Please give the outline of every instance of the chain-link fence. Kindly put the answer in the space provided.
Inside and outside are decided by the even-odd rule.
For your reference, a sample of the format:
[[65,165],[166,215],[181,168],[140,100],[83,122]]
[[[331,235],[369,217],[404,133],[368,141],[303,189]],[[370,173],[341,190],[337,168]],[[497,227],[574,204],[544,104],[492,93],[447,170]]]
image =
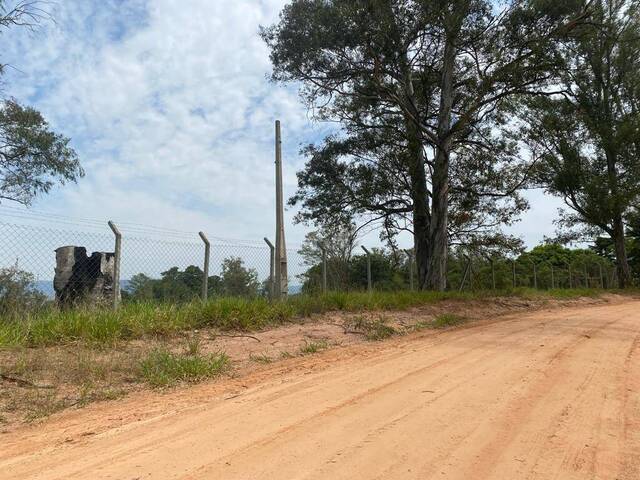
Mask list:
[[503,259],[471,258],[466,257],[449,261],[448,287],[453,290],[482,290],[515,288],[550,289],[589,288],[614,288],[616,284],[616,272],[615,265],[605,259],[578,260],[569,262],[557,262],[547,261],[535,263],[530,261]]
[[[86,303],[110,306],[124,302],[147,301],[177,303],[224,296],[271,297],[274,290],[272,246],[268,240],[241,241],[130,223],[114,224],[92,220],[76,220],[53,215],[15,213],[6,216],[12,221],[0,221],[0,315],[28,310],[44,305],[75,306]],[[418,289],[418,281],[412,251],[387,252],[379,249],[358,249],[346,258],[327,256],[320,247],[314,256],[300,254],[300,246],[290,244],[287,250],[289,294],[330,291]],[[501,289],[519,287],[543,289],[564,288],[612,288],[615,284],[615,267],[605,259],[588,259],[564,264],[452,255],[448,263],[448,289],[453,291]]]
[[[56,303],[61,306],[74,306],[85,303],[108,305],[131,301],[186,302],[198,298],[210,298],[218,296],[269,297],[272,291],[272,257],[270,247],[263,241],[242,241],[131,224],[112,225],[113,229],[105,223],[75,223],[56,220],[51,222],[66,228],[44,226],[44,219],[28,217],[24,223],[0,221],[0,314],[24,311],[38,306]],[[289,287],[291,295],[302,291],[303,275],[307,268],[298,252],[299,247],[294,245],[287,248]]]

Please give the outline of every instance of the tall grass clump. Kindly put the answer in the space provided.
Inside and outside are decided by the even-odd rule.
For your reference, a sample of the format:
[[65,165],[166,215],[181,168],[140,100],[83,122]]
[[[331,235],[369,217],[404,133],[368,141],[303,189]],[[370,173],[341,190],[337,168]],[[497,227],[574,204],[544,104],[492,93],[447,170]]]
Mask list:
[[125,303],[117,311],[94,308],[82,308],[62,310],[52,307],[44,310],[0,320],[0,347],[23,346],[34,347],[60,344],[80,341],[104,345],[151,336],[170,336],[182,331],[203,328],[247,331],[258,330],[290,322],[297,318],[333,311],[357,312],[361,311],[400,310],[431,304],[447,299],[468,300],[502,296],[513,296],[563,299],[597,295],[603,291],[583,289],[538,291],[518,289],[498,292],[479,292],[384,291],[366,292],[330,292],[319,295],[295,295],[282,302],[271,302],[263,298],[217,298],[205,303],[198,301],[184,304],[143,302]]
[[160,349],[150,352],[140,363],[140,370],[143,378],[153,387],[167,387],[182,382],[194,383],[220,375],[229,367],[230,363],[228,356],[224,353],[205,355],[201,355],[197,353],[173,353],[165,349]]

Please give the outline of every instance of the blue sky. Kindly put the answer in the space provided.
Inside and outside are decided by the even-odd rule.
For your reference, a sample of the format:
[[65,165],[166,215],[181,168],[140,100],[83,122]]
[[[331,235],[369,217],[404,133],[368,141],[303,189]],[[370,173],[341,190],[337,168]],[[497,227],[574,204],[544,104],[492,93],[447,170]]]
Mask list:
[[[274,23],[285,0],[57,0],[49,4],[55,22],[47,22],[34,32],[13,30],[3,36],[2,62],[12,64],[5,78],[4,93],[41,110],[56,130],[70,137],[88,175],[76,185],[67,185],[36,201],[33,208],[79,217],[142,223],[189,231],[203,230],[217,237],[260,239],[265,235],[273,236],[273,121],[279,118],[283,123],[285,195],[289,196],[296,190],[295,172],[304,165],[298,153],[300,145],[319,139],[330,127],[311,122],[293,87],[270,84],[266,79],[270,69],[268,53],[258,36],[258,26]],[[522,237],[532,246],[554,232],[552,222],[560,202],[536,191],[529,195],[533,207],[511,231]],[[288,242],[301,243],[307,228],[290,222],[296,211],[288,210]],[[365,241],[375,242],[375,234]]]

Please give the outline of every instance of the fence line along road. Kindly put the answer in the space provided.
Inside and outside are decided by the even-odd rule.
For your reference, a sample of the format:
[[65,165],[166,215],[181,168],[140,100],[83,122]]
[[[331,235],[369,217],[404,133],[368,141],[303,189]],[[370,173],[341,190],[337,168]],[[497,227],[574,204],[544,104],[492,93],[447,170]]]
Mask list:
[[[219,296],[274,297],[275,291],[274,244],[267,238],[254,241],[224,239],[201,232],[192,233],[137,224],[88,221],[53,215],[47,220],[43,216],[20,213],[11,219],[19,222],[0,221],[0,315],[56,301],[63,306],[73,306],[87,299],[93,304],[116,307],[124,301],[182,302]],[[346,260],[329,256],[327,248],[322,245],[316,260],[302,257],[297,246],[287,248],[290,293],[340,291],[344,290],[413,289],[418,285],[413,250],[385,253],[362,246],[363,253]],[[452,254],[448,265],[448,289],[453,290],[479,290],[523,287],[543,289],[556,288],[611,288],[615,283],[615,267],[608,261],[560,265]],[[56,224],[55,228],[45,226],[47,222]]]
[[[64,305],[72,305],[82,298],[116,307],[122,300],[188,301],[196,298],[207,299],[211,295],[254,296],[272,294],[271,252],[269,247],[261,242],[231,240],[207,235],[203,232],[192,234],[155,228],[127,227],[111,222],[104,222],[102,230],[94,224],[72,229],[50,227],[33,221],[19,224],[0,221],[0,295],[15,298],[6,300],[20,303],[18,297],[26,297],[25,306],[52,300],[55,296]],[[295,246],[288,250],[291,293],[296,293],[301,289],[302,281],[301,276],[307,269]]]

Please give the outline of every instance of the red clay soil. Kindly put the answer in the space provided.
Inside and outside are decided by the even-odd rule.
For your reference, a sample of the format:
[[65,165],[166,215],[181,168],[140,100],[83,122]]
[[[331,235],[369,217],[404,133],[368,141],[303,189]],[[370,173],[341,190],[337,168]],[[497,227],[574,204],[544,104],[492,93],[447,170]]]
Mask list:
[[0,478],[5,479],[309,479],[597,479],[640,480],[640,301],[631,300],[607,305],[572,307],[514,315],[442,332],[421,332],[379,343],[356,344],[275,363],[234,379],[166,393],[140,392],[120,401],[97,404],[82,410],[64,412],[39,425],[25,426],[0,435]]

